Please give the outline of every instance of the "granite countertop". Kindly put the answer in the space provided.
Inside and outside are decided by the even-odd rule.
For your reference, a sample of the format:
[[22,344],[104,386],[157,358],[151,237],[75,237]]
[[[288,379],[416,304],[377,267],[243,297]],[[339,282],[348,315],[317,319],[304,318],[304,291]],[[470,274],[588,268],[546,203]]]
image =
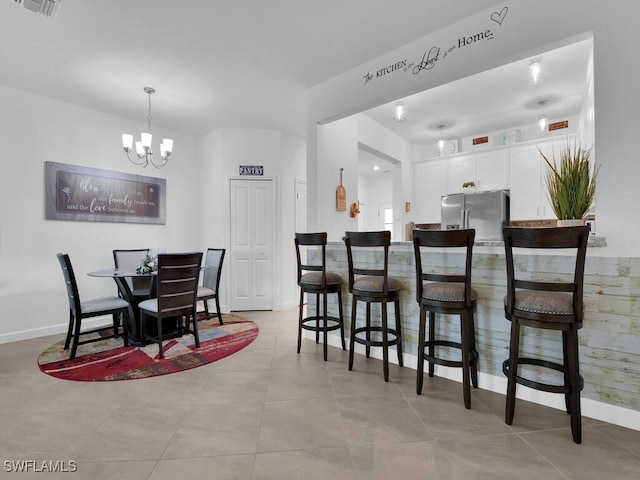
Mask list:
[[[501,240],[478,240],[474,242],[474,246],[481,247],[503,247],[505,243]],[[606,247],[606,237],[602,236],[590,235],[588,242],[588,247]],[[390,244],[393,246],[411,246],[414,244],[410,241],[394,241]],[[344,242],[340,241],[329,241],[328,244],[331,245],[344,245]]]

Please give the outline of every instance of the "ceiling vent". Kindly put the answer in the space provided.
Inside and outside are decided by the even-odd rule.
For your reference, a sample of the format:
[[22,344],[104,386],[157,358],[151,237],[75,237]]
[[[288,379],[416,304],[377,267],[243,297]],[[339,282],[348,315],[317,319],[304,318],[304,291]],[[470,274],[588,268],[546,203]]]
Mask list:
[[46,17],[52,17],[56,14],[58,7],[62,0],[13,0],[16,5],[22,6],[27,9],[33,12],[42,14]]

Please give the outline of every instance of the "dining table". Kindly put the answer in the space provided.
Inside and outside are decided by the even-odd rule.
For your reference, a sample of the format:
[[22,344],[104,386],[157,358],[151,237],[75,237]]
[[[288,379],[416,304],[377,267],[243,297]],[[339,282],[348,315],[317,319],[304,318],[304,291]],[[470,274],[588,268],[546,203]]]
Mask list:
[[[120,269],[112,267],[89,272],[86,274],[91,277],[108,278],[112,278],[116,284],[121,296],[129,303],[129,337],[130,343],[137,346],[145,344],[141,328],[140,311],[138,307],[139,303],[150,298],[156,298],[156,282],[152,280],[150,290],[148,295],[143,295],[135,294],[131,288],[128,280],[139,278],[155,278],[157,275],[157,271],[140,273],[135,270],[125,269]],[[163,332],[177,332],[178,319],[167,318],[163,320]],[[146,327],[147,333],[151,336],[157,335],[155,322],[148,322]],[[208,267],[204,265],[200,269],[205,271]]]
[[[112,278],[115,282],[121,297],[129,303],[129,339],[131,343],[137,346],[145,343],[141,331],[140,312],[138,306],[141,302],[149,298],[155,298],[156,286],[156,281],[151,282],[151,288],[148,295],[135,295],[128,280],[136,278],[148,278],[157,276],[157,272],[138,273],[136,270],[120,269],[112,267],[86,273],[89,277]],[[153,327],[153,322],[149,322],[148,328]],[[153,334],[152,331],[147,333]]]

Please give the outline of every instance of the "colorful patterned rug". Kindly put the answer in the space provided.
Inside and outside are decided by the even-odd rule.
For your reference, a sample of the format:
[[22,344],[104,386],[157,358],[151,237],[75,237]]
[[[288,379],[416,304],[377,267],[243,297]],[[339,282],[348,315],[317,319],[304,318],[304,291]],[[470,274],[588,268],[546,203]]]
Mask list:
[[193,336],[189,334],[165,341],[163,345],[164,359],[158,359],[158,344],[150,344],[144,347],[123,346],[122,338],[110,338],[79,346],[75,360],[69,360],[69,350],[63,350],[64,340],[53,345],[43,352],[38,359],[39,368],[45,373],[56,378],[78,381],[112,381],[144,378],[178,372],[208,364],[237,352],[248,345],[257,337],[259,329],[255,323],[238,315],[224,314],[223,319],[224,325],[219,325],[217,318],[198,321],[201,348],[195,348]]

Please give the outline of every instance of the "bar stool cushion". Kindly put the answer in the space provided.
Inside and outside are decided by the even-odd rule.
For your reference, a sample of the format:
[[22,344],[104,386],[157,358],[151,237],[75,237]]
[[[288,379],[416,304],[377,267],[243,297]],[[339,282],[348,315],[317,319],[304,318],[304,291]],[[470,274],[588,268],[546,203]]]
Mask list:
[[[322,286],[322,272],[310,272],[302,275],[299,282],[299,286]],[[344,282],[341,276],[337,274],[329,272],[325,273],[326,286],[335,285],[340,285]]]
[[[423,283],[423,293],[422,298],[429,301],[448,302],[465,302],[464,291],[464,284],[442,283]],[[477,301],[478,295],[475,289],[472,288],[470,291],[471,301]]]
[[[369,276],[356,279],[353,284],[353,290],[375,293],[376,292],[383,292],[384,277],[380,276]],[[400,291],[401,287],[401,283],[396,279],[388,277],[388,292]]]
[[[552,315],[564,315],[571,316],[574,314],[573,303],[573,295],[569,293],[559,292],[527,291],[518,291],[515,296],[514,309],[530,313]],[[507,303],[507,297],[505,296],[504,302]]]

